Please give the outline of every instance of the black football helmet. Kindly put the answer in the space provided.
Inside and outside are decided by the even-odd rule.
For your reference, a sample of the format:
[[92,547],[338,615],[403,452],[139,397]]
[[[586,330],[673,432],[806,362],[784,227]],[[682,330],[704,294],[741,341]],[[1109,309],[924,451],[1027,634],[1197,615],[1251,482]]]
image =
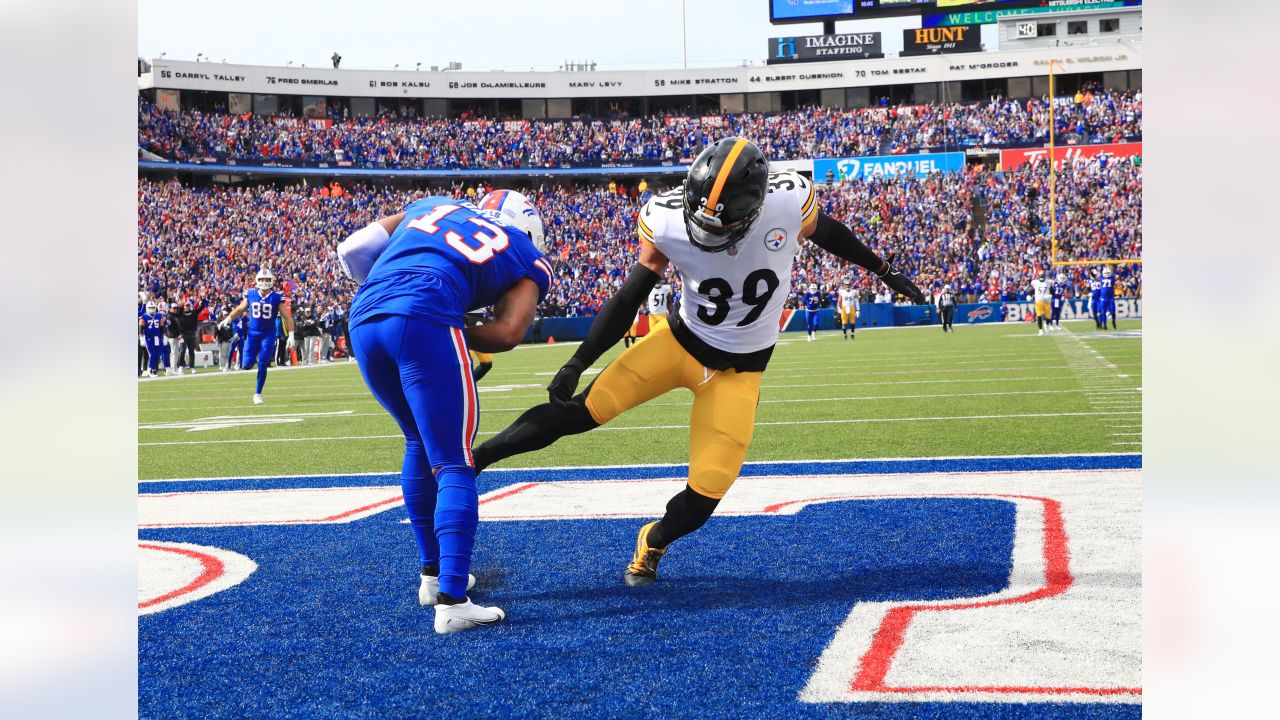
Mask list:
[[690,167],[683,188],[683,214],[690,241],[695,247],[708,252],[720,252],[730,249],[744,237],[760,213],[766,196],[769,170],[766,158],[755,144],[743,138],[729,137],[720,140],[704,149]]

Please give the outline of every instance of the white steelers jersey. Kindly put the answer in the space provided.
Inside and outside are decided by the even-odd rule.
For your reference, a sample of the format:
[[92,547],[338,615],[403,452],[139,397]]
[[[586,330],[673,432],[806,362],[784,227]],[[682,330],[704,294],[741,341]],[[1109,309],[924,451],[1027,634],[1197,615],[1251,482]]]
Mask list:
[[840,306],[845,312],[853,311],[857,311],[859,307],[859,303],[857,297],[857,293],[851,290],[845,290],[843,289],[839,291],[839,300]]
[[655,245],[679,271],[684,294],[679,311],[679,318],[696,337],[716,349],[740,355],[768,349],[776,343],[783,306],[790,293],[791,270],[799,248],[799,233],[804,225],[817,219],[818,207],[813,183],[794,172],[770,174],[769,187],[761,212],[749,232],[731,251],[707,252],[692,246],[684,224],[681,187],[652,197],[641,210],[638,221],[640,239]]
[[1034,279],[1031,283],[1034,294],[1034,300],[1038,302],[1048,302],[1051,298],[1051,290],[1048,282],[1040,279]]
[[672,288],[670,284],[664,283],[651,291],[648,300],[648,313],[651,315],[660,314],[664,315],[668,313],[669,301],[672,295]]

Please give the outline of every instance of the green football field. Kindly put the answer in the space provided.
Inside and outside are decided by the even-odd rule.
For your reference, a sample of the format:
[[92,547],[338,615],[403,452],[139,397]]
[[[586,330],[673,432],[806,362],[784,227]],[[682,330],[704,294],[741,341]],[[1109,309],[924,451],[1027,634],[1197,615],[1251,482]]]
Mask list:
[[[1141,449],[1141,321],[1122,321],[1117,332],[1094,331],[1091,321],[1065,323],[1064,331],[1041,337],[1032,323],[963,326],[945,336],[938,327],[859,330],[856,341],[845,341],[838,332],[824,332],[812,343],[800,333],[784,333],[765,376],[749,460],[826,459],[1136,452]],[[254,372],[213,373],[139,381],[139,478],[144,479],[399,471],[403,445],[396,425],[367,391],[355,364],[341,361],[312,368],[271,369],[264,393],[266,404],[253,406]],[[631,411],[596,431],[565,439],[543,451],[509,459],[497,468],[671,463],[687,462],[690,392],[678,390]],[[480,384],[481,419],[478,443],[506,427],[520,412],[546,399],[545,386],[576,345],[524,346],[495,358],[495,366]],[[621,349],[621,344],[584,375],[583,385]]]

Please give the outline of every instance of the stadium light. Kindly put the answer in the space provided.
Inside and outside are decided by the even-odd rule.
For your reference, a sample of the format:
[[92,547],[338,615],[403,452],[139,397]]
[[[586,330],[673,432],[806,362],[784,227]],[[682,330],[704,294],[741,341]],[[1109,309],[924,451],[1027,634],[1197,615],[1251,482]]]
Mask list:
[[421,62],[417,62],[414,69],[420,71],[421,66],[422,64]]
[[293,63],[293,61],[292,60],[288,60],[286,66],[287,67],[291,67]]
[[200,62],[201,57],[203,57],[203,53],[197,53],[196,60],[196,62]]

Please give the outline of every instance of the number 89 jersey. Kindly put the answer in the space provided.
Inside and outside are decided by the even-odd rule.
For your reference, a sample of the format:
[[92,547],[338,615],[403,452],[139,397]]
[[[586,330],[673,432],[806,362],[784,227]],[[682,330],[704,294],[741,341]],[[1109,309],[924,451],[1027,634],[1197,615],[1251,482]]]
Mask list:
[[771,174],[762,211],[747,235],[729,252],[705,252],[691,244],[684,224],[681,187],[655,196],[642,208],[638,220],[638,232],[642,242],[650,242],[669,259],[680,275],[684,293],[679,312],[680,322],[700,341],[726,354],[744,355],[769,351],[776,342],[783,305],[790,294],[791,269],[799,249],[800,229],[817,218],[818,208],[814,184],[793,172]]

